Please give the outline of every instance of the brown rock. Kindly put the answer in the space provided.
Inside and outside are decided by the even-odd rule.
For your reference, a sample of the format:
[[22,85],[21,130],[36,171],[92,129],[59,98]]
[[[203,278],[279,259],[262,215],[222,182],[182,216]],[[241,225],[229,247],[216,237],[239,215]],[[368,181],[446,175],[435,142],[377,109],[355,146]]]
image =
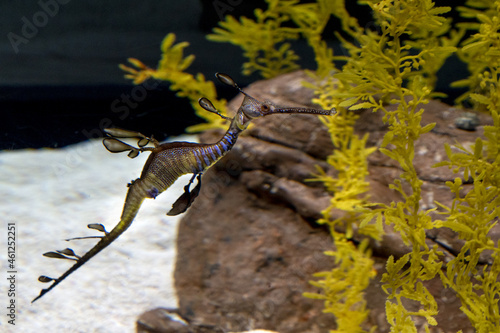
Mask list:
[[[316,301],[301,297],[302,292],[315,290],[306,284],[313,273],[326,269],[334,263],[321,253],[332,245],[328,234],[307,223],[291,208],[263,200],[247,190],[246,186],[233,178],[226,183],[224,171],[214,169],[206,175],[205,183],[222,184],[226,186],[202,187],[201,201],[187,213],[180,226],[178,241],[178,255],[175,273],[175,284],[179,296],[180,312],[191,321],[217,326],[230,331],[244,330],[253,328],[272,329],[282,332],[304,332],[314,326],[320,327],[325,322],[333,324],[327,315],[321,314],[321,305]],[[308,237],[314,233],[318,237]],[[326,326],[322,331],[327,332]]]
[[189,328],[189,324],[186,322],[177,314],[175,309],[171,309],[157,308],[159,309],[152,310],[145,313],[140,316],[137,322],[137,333],[192,333],[193,331]]
[[223,333],[225,332],[216,327],[208,325],[198,325],[190,323],[184,318],[182,318],[176,309],[157,308],[157,309],[152,310],[145,313],[140,316],[137,322],[137,333]]
[[[333,148],[328,132],[316,115],[275,115],[256,120],[254,126],[241,136],[233,150],[205,174],[200,195],[180,223],[175,281],[180,306],[179,313],[193,325],[206,325],[226,331],[237,331],[255,328],[275,330],[282,333],[303,332],[328,332],[336,327],[332,315],[322,313],[323,305],[321,301],[304,298],[301,293],[318,291],[308,283],[316,272],[330,270],[334,263],[322,252],[332,249],[333,244],[327,229],[315,223],[329,203],[330,197],[321,184],[307,181],[318,165],[331,175],[337,174],[325,161]],[[417,141],[415,163],[417,171],[423,180],[421,205],[423,209],[434,207],[434,200],[450,206],[452,197],[444,182],[457,177],[447,168],[432,168],[434,164],[446,158],[444,143],[454,144],[458,141],[467,146],[483,133],[483,126],[491,121],[486,116],[478,113],[479,125],[476,132],[457,129],[454,120],[461,112],[437,101],[431,101],[424,106],[423,124],[436,122],[435,128]],[[389,229],[381,242],[372,242],[378,274],[365,293],[371,313],[367,325],[379,327],[378,332],[386,332],[389,327],[385,319],[385,294],[381,288],[380,278],[384,271],[387,255],[400,256],[408,252],[399,235]],[[307,78],[303,72],[295,72],[271,80],[258,82],[248,87],[247,92],[256,98],[272,100],[275,104],[307,106],[312,97],[311,92],[301,87],[300,82]],[[400,200],[399,194],[387,188],[401,172],[395,162],[378,151],[369,156],[369,170],[370,194],[374,201],[387,204]],[[459,309],[460,303],[452,292],[443,288],[440,280],[427,283],[429,289],[436,298],[440,307],[438,331],[449,332],[470,328],[470,324]],[[369,133],[369,145],[379,145],[386,130],[381,114],[361,109],[355,131],[359,134]],[[432,235],[458,250],[461,244],[453,232],[445,228],[433,231]],[[223,132],[213,131],[202,134],[202,142],[216,142]],[[240,96],[230,103],[235,110],[242,101]],[[491,234],[500,237],[499,228],[495,227]],[[359,236],[355,235],[354,242],[360,241]]]

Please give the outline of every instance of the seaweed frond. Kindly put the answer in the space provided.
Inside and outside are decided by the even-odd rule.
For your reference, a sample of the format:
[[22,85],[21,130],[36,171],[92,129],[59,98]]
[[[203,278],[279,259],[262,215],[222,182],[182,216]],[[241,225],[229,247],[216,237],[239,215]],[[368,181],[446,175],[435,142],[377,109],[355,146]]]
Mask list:
[[[453,289],[462,303],[461,309],[467,316],[477,332],[500,332],[500,311],[499,307],[500,295],[500,243],[495,244],[491,238],[490,231],[498,222],[500,210],[500,138],[500,64],[498,56],[500,52],[499,32],[500,12],[500,1],[467,1],[468,7],[461,7],[462,15],[467,18],[477,18],[478,24],[468,23],[466,27],[479,30],[465,41],[460,51],[463,60],[467,62],[471,74],[468,79],[461,82],[470,89],[462,98],[470,98],[477,107],[490,113],[493,121],[493,126],[484,126],[485,141],[478,137],[470,149],[457,144],[455,152],[449,145],[445,146],[448,160],[440,162],[436,166],[446,166],[461,176],[446,183],[454,197],[451,207],[439,204],[445,211],[446,219],[442,221],[443,226],[453,229],[465,243],[456,257],[447,264],[446,272],[441,273],[441,278],[445,286]],[[466,181],[474,185],[464,196],[462,184]],[[481,254],[492,253],[489,263],[481,262]]]
[[329,332],[342,333],[360,333],[365,331],[361,328],[367,319],[369,312],[366,307],[367,304],[364,298],[364,291],[368,286],[369,280],[377,274],[373,267],[373,261],[370,257],[370,252],[368,248],[368,238],[356,247],[352,242],[339,235],[335,240],[336,247],[334,251],[328,251],[324,254],[333,257],[337,266],[330,271],[315,273],[314,277],[321,279],[318,281],[310,281],[311,284],[323,290],[323,294],[309,293],[304,293],[304,296],[315,299],[322,300],[325,302],[325,307],[324,312],[333,314],[337,321],[337,329]]
[[177,96],[181,97],[185,97],[189,99],[193,108],[198,116],[208,122],[192,126],[186,129],[187,132],[197,132],[212,128],[226,128],[225,121],[215,114],[205,111],[198,103],[199,97],[205,97],[211,100],[217,110],[223,115],[227,115],[226,101],[223,99],[218,99],[216,89],[212,81],[206,81],[204,76],[200,73],[193,75],[185,71],[195,59],[194,55],[189,55],[184,57],[183,53],[185,48],[190,44],[186,42],[182,42],[175,44],[175,35],[170,32],[164,39],[161,45],[162,57],[156,69],[149,68],[139,60],[134,58],[129,58],[128,60],[132,67],[120,64],[120,68],[126,73],[125,77],[132,80],[134,84],[139,84],[150,78],[165,81],[170,83],[170,89],[177,92]]
[[[387,318],[391,326],[391,332],[416,332],[413,317],[423,317],[429,325],[436,325],[437,303],[422,282],[435,278],[441,266],[436,249],[427,247],[425,240],[426,231],[440,226],[429,215],[432,210],[423,210],[420,206],[422,181],[419,177],[413,163],[415,141],[433,128],[435,124],[421,125],[423,107],[432,95],[437,69],[428,59],[437,55],[441,62],[456,50],[452,44],[458,42],[458,38],[443,37],[449,30],[448,21],[439,15],[450,10],[445,7],[436,7],[432,1],[361,1],[373,10],[378,30],[361,29],[352,22],[346,25],[349,34],[357,43],[351,43],[339,35],[350,54],[340,73],[334,75],[343,87],[352,87],[340,92],[336,96],[346,99],[338,105],[353,110],[367,108],[384,113],[383,119],[388,125],[388,129],[379,148],[381,152],[398,163],[402,171],[400,176],[390,187],[401,195],[404,200],[387,205],[379,204],[380,208],[364,213],[362,227],[374,221],[377,228],[383,220],[401,234],[403,241],[412,248],[411,252],[399,259],[389,258],[382,280],[384,289],[388,294],[386,309]],[[420,304],[419,311],[410,311],[405,306],[404,299],[414,300]],[[390,110],[387,105],[395,105],[395,110]]]
[[460,103],[467,100],[471,101],[475,107],[482,108],[484,103],[477,103],[470,94],[480,94],[489,96],[491,83],[489,77],[496,74],[494,69],[498,68],[500,56],[500,17],[499,13],[500,1],[479,0],[469,1],[465,5],[458,8],[462,16],[467,19],[475,19],[476,22],[459,23],[458,26],[465,30],[474,31],[478,31],[462,42],[462,46],[457,53],[460,59],[467,64],[470,74],[468,78],[457,81],[451,85],[455,87],[466,87],[467,91],[461,96],[457,98],[456,103]]
[[[328,226],[335,245],[333,250],[325,252],[326,255],[334,257],[337,266],[328,271],[315,274],[319,281],[310,281],[311,285],[322,288],[322,292],[317,294],[305,293],[306,297],[321,299],[325,302],[324,312],[331,313],[335,316],[337,323],[337,330],[331,332],[365,332],[363,326],[369,313],[364,298],[364,291],[368,286],[370,281],[376,274],[370,252],[367,248],[368,238],[363,241],[359,246],[355,246],[350,240],[355,229],[360,233],[379,240],[383,233],[381,220],[379,218],[376,224],[360,223],[371,212],[366,191],[370,188],[366,178],[368,174],[368,167],[367,158],[376,148],[366,148],[367,135],[360,139],[354,132],[354,123],[357,118],[353,113],[341,108],[337,108],[337,115],[333,117],[326,117],[321,119],[329,130],[333,142],[337,147],[327,159],[328,163],[338,171],[338,175],[334,178],[328,175],[318,167],[318,174],[311,180],[323,182],[327,190],[333,194],[329,207],[322,212],[323,218],[317,222]],[[345,212],[341,217],[332,219],[332,213],[335,209]]]
[[219,23],[220,28],[213,28],[214,33],[207,36],[207,39],[218,42],[228,42],[240,46],[243,50],[244,54],[249,60],[243,64],[243,74],[249,75],[255,71],[259,71],[263,78],[271,78],[283,73],[289,72],[300,68],[296,62],[299,58],[286,40],[298,39],[298,34],[294,28],[287,27],[286,24],[291,18],[288,14],[288,10],[299,2],[298,0],[267,0],[269,5],[267,10],[256,9],[254,12],[255,20],[242,17],[238,20],[231,16],[226,16],[225,20]]

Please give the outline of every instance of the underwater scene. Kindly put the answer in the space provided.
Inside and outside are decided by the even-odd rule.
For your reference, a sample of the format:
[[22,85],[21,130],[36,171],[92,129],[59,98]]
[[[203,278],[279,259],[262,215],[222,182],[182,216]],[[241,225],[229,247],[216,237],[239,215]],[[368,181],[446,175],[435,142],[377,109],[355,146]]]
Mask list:
[[0,241],[2,266],[0,332],[247,332],[287,333],[372,332],[500,332],[500,58],[500,0],[427,1],[323,0],[215,0],[154,2],[42,0],[0,4],[2,39],[0,46],[1,69],[0,206],[3,233]]

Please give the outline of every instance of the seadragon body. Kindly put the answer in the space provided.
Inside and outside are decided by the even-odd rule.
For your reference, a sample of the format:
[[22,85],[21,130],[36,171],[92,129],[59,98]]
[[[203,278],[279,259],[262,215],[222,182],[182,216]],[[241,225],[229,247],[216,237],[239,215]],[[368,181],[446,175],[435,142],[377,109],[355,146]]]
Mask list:
[[[247,126],[252,119],[272,114],[285,113],[300,113],[324,115],[330,115],[336,111],[304,108],[278,107],[266,102],[261,102],[243,92],[229,76],[225,74],[218,73],[216,77],[224,83],[235,87],[245,95],[244,100],[234,117],[230,118],[220,115],[209,100],[202,97],[199,102],[204,109],[231,121],[229,128],[224,135],[218,142],[211,144],[204,144],[184,142],[174,142],[161,144],[154,139],[137,132],[114,128],[105,130],[109,136],[103,140],[104,146],[111,152],[116,153],[129,151],[129,157],[135,158],[140,152],[151,151],[139,178],[130,183],[119,223],[108,233],[101,224],[89,224],[88,227],[103,232],[105,236],[79,237],[83,238],[100,238],[97,244],[81,257],[76,255],[71,249],[45,253],[46,257],[74,260],[75,264],[58,278],[52,278],[45,276],[39,276],[39,282],[54,282],[48,288],[42,289],[39,295],[32,302],[36,301],[56,286],[76,270],[118,238],[132,223],[145,199],[154,198],[166,190],[182,175],[192,173],[193,175],[183,194],[177,200],[167,215],[177,215],[187,210],[198,194],[201,186],[201,174],[232,149],[239,135]],[[133,138],[138,139],[138,147],[130,146],[117,138]],[[190,192],[190,186],[196,176],[199,184]],[[151,142],[155,147],[144,147]]]

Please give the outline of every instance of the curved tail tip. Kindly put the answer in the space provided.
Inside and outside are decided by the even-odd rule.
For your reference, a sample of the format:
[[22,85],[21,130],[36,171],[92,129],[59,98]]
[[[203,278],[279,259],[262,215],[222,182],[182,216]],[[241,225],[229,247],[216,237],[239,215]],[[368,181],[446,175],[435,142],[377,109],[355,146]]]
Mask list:
[[39,295],[32,300],[31,302],[32,304],[36,301],[42,297],[56,286],[59,282],[58,280],[45,276],[40,276],[38,280],[41,282],[45,283],[53,281],[55,282],[47,288],[41,290]]
[[31,303],[32,304],[43,296],[48,290],[46,289],[42,289],[39,295],[32,300]]

